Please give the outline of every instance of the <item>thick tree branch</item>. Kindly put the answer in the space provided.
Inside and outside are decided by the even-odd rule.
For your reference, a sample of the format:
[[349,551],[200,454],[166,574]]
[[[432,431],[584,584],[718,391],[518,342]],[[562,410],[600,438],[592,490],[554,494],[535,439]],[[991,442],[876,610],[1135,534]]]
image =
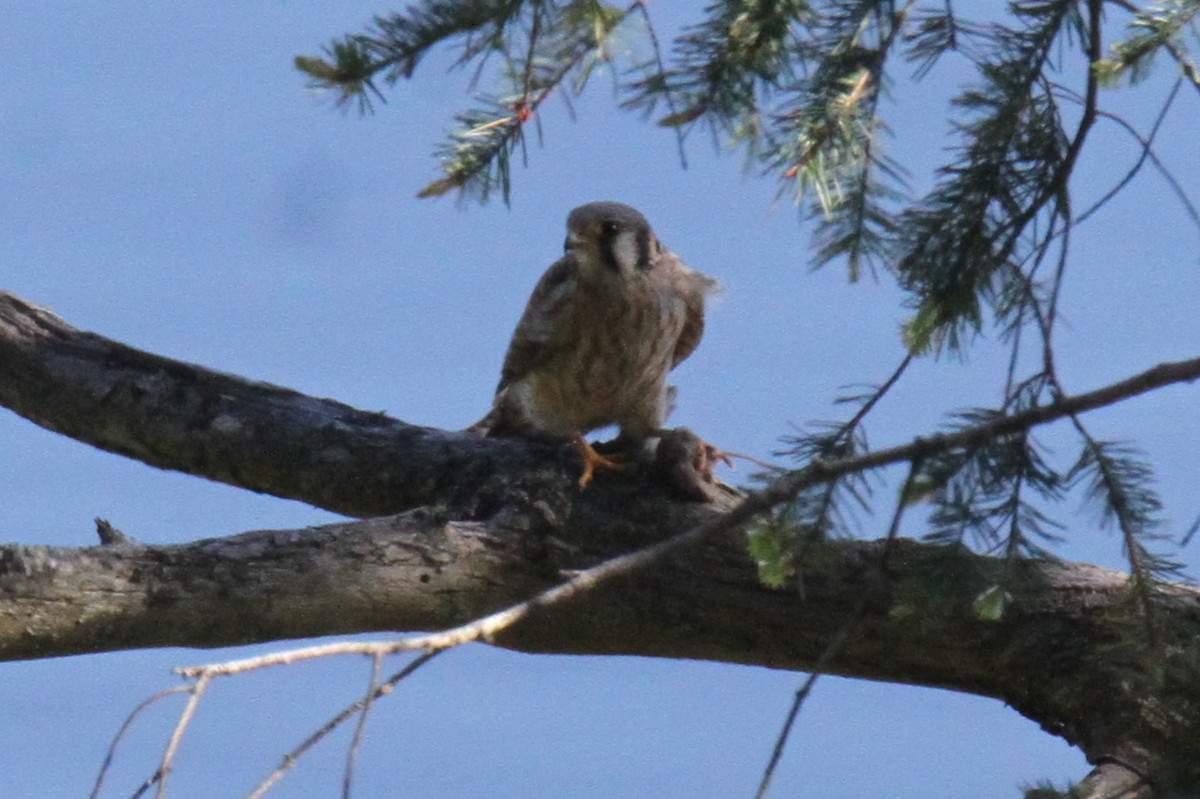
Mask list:
[[[844,542],[817,553],[804,575],[805,596],[762,586],[738,536],[725,536],[684,550],[638,574],[538,612],[495,640],[498,645],[527,651],[641,655],[709,659],[795,669],[811,668],[836,632],[856,617],[856,633],[826,667],[841,675],[942,687],[1000,698],[1094,756],[1128,760],[1129,703],[1107,663],[1095,656],[1121,642],[1125,575],[1085,564],[1025,563],[1009,610],[1001,621],[986,621],[971,611],[971,598],[1000,578],[1004,561],[903,541],[880,571],[882,542]],[[452,626],[519,600],[562,579],[560,574],[626,549],[630,543],[581,519],[557,523],[531,507],[528,514],[501,513],[484,521],[458,522],[417,510],[400,516],[302,530],[258,532],[176,546],[117,544],[79,549],[9,546],[0,553],[0,658],[24,658],[138,647],[227,645],[272,639],[394,629],[431,630]],[[1174,623],[1200,630],[1200,589],[1179,587],[1171,607]],[[933,580],[940,586],[938,601],[922,606],[907,597]]]
[[83,442],[154,465],[277,496],[296,499],[346,515],[363,517],[393,513],[434,501],[460,500],[487,490],[500,474],[547,465],[548,449],[513,441],[500,442],[402,423],[381,414],[361,411],[331,400],[310,397],[285,388],[228,375],[155,355],[76,329],[48,311],[0,291],[0,404],[40,425]]
[[[311,504],[353,516],[376,516],[429,504],[458,507],[479,505],[524,475],[537,482],[563,473],[562,450],[517,440],[491,440],[409,424],[287,389],[209,370],[141,351],[72,327],[49,312],[4,292],[0,294],[0,403],[40,425],[89,444],[159,466]],[[952,433],[917,438],[913,442],[795,472],[774,484],[752,510],[762,510],[807,486],[855,472],[926,457],[1111,404],[1170,384],[1200,380],[1200,358],[1159,365],[1117,383]]]
[[[1180,740],[1193,749],[1196,735],[1178,735],[1190,722],[1146,701],[1146,682],[1129,678],[1137,658],[1098,656],[1126,646],[1125,575],[1082,564],[1006,562],[901,540],[884,562],[882,542],[843,542],[809,553],[801,567],[805,596],[762,586],[736,526],[804,487],[860,470],[929,457],[1200,376],[1200,359],[1159,366],[1119,383],[962,430],[792,472],[742,501],[731,492],[708,504],[682,503],[643,472],[630,479],[612,475],[579,493],[571,464],[554,448],[415,427],[335,403],[173,361],[75,330],[45,311],[0,293],[0,402],[49,429],[161,466],[362,516],[406,511],[398,516],[304,530],[258,532],[176,546],[152,546],[120,541],[80,550],[14,545],[0,548],[0,658],[14,659],[152,646],[210,646],[375,630],[440,630],[469,621],[558,585],[565,575],[651,544],[655,557],[622,559],[629,568],[568,599],[542,607],[493,639],[500,646],[532,651],[699,658],[795,669],[811,669],[834,635],[853,621],[855,633],[828,663],[830,673],[947,688],[1001,699],[1122,773],[1154,774]],[[1161,598],[1166,625],[1186,640],[1200,630],[1200,589],[1180,585]],[[1013,593],[1001,621],[984,620],[972,610],[972,599],[1000,583]]]

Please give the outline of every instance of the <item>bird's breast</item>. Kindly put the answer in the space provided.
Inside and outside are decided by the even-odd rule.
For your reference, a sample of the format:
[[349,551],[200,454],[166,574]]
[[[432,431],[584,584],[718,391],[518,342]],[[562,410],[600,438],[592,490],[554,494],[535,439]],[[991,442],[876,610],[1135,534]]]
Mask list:
[[553,347],[554,355],[529,374],[519,393],[531,423],[540,431],[563,436],[575,435],[613,423],[632,429],[660,427],[665,410],[666,377],[684,321],[684,302],[650,287],[579,307]]

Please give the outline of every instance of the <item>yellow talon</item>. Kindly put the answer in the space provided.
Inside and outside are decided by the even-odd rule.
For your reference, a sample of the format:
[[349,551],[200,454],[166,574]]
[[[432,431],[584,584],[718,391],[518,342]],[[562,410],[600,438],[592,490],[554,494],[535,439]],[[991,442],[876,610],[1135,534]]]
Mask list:
[[578,482],[579,488],[584,489],[592,480],[597,469],[621,470],[630,468],[632,465],[619,456],[606,456],[599,453],[581,436],[576,436],[572,441],[572,446],[583,462],[583,471]]

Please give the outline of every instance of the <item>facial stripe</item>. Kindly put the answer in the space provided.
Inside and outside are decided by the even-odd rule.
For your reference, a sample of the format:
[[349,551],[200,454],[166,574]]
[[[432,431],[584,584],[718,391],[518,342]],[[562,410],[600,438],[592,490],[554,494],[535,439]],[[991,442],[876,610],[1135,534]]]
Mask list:
[[616,272],[620,272],[620,266],[616,256],[615,248],[616,240],[619,234],[619,230],[615,225],[611,226],[606,224],[602,227],[599,245],[599,255],[602,263],[611,269]]
[[638,270],[645,271],[650,268],[650,233],[648,228],[642,227],[636,231],[637,263]]

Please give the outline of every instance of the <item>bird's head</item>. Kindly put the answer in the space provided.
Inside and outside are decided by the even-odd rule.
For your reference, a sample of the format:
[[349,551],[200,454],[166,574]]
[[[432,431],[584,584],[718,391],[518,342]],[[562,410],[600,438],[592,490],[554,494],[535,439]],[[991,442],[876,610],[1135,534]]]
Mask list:
[[582,272],[626,277],[649,270],[663,249],[644,216],[634,208],[620,203],[603,201],[590,203],[575,208],[568,216],[567,225],[568,230],[564,250],[574,256]]

